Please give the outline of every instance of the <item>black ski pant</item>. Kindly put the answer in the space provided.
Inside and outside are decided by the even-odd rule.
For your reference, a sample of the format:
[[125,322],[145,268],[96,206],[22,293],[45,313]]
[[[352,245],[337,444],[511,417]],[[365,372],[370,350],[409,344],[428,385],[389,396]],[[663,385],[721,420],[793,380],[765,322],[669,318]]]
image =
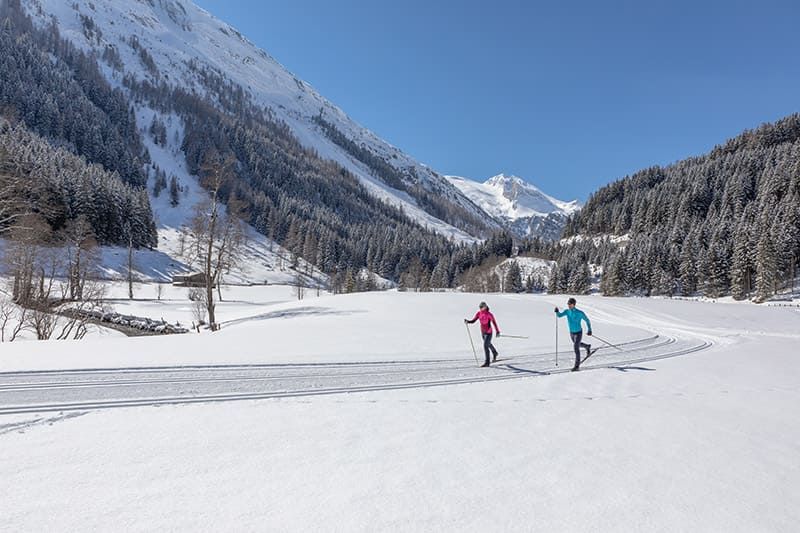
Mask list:
[[496,357],[498,353],[492,343],[492,333],[482,333],[484,351],[485,353],[485,363],[488,365],[490,362],[490,352]]
[[575,358],[575,367],[579,367],[581,360],[580,348],[589,348],[591,345],[581,342],[583,333],[584,332],[580,331],[578,332],[570,332],[570,336],[574,346]]

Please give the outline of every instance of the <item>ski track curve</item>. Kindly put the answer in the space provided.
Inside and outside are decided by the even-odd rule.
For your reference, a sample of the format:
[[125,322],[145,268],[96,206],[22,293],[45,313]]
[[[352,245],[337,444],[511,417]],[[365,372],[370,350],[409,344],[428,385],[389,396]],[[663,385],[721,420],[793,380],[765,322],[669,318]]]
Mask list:
[[[81,411],[128,407],[283,398],[432,387],[530,378],[570,372],[572,351],[563,353],[564,366],[555,367],[555,352],[525,354],[503,358],[489,369],[477,368],[471,360],[447,359],[408,361],[226,365],[37,371],[0,373],[0,415]],[[603,346],[582,366],[582,370],[597,370],[681,356],[705,350],[714,344],[711,340],[688,336],[654,335],[619,343],[619,349]]]

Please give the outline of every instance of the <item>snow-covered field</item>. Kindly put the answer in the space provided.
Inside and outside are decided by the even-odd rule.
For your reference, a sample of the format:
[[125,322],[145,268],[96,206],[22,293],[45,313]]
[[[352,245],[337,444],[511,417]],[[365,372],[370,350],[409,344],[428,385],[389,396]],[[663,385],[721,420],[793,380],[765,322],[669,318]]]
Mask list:
[[[793,413],[800,397],[800,360],[797,356],[800,316],[798,309],[647,299],[581,298],[597,334],[624,350],[602,349],[581,373],[562,372],[570,362],[564,324],[560,324],[560,367],[554,367],[555,320],[551,310],[563,297],[503,295],[376,293],[285,301],[265,287],[236,288],[240,306],[221,311],[225,327],[219,332],[166,337],[6,344],[0,357],[0,408],[91,397],[132,398],[143,390],[203,395],[210,380],[217,391],[296,391],[266,399],[119,408],[74,407],[0,416],[1,476],[7,489],[0,502],[3,530],[240,530],[698,531],[794,531],[800,517],[800,419]],[[487,299],[504,333],[530,338],[495,340],[503,360],[492,369],[476,369],[462,318],[471,315],[480,299]],[[102,382],[137,375],[130,370],[100,373],[8,373],[20,370],[235,364],[260,366],[185,370],[191,378],[159,385],[138,374],[139,385]],[[220,377],[220,372],[243,372],[241,380]],[[342,393],[372,383],[376,391]],[[334,375],[338,389],[321,394]],[[175,370],[147,370],[155,378]],[[438,386],[450,378],[463,384]]]

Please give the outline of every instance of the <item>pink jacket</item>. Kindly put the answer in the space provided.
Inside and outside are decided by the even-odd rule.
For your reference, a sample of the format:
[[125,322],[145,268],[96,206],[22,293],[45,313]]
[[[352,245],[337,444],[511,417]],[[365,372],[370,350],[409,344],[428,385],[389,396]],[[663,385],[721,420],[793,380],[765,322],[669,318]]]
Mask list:
[[494,316],[488,309],[482,309],[478,311],[473,319],[468,322],[473,324],[476,320],[480,322],[481,328],[481,332],[483,333],[492,334],[492,323],[494,326],[495,330],[499,335],[500,331]]

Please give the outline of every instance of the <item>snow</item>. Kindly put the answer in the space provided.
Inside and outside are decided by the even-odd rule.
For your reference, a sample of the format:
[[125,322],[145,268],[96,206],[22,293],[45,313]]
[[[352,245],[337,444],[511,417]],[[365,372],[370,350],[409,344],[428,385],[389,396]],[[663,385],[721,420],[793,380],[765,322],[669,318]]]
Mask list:
[[[23,414],[0,416],[0,438],[4,452],[0,475],[11,490],[0,501],[4,527],[10,530],[132,529],[137,530],[374,530],[553,531],[637,530],[794,531],[800,516],[799,420],[790,410],[800,399],[800,361],[795,355],[800,315],[798,309],[667,300],[581,297],[578,305],[590,314],[596,334],[618,343],[651,331],[687,340],[714,342],[709,349],[673,358],[607,366],[576,373],[560,373],[462,385],[247,401]],[[554,325],[552,310],[565,296],[381,293],[321,297],[312,301],[271,304],[263,288],[241,288],[238,297],[248,297],[279,315],[241,320],[214,334],[70,343],[25,343],[3,346],[2,369],[62,368],[191,362],[347,361],[457,357],[472,360],[461,318],[473,312],[478,301],[487,299],[504,333],[530,335],[528,340],[497,339],[501,354],[511,355],[552,348]]]
[[606,241],[612,244],[617,244],[623,250],[630,240],[630,235],[626,233],[622,235],[604,234],[591,236],[583,235],[574,235],[560,240],[560,244],[567,245],[586,240],[591,240],[595,246],[598,246],[605,241]]
[[[6,345],[0,363],[0,371],[214,364],[317,363],[333,361],[395,361],[440,360],[463,356],[467,339],[461,319],[474,315],[479,301],[486,300],[497,316],[502,330],[508,334],[528,335],[532,327],[551,328],[551,301],[561,302],[561,297],[551,300],[526,295],[479,295],[460,293],[418,293],[376,292],[334,296],[309,290],[302,301],[293,300],[290,287],[255,286],[231,288],[226,291],[217,317],[222,330],[214,333],[123,339],[108,345],[108,349],[87,351],[76,345],[71,351],[47,342],[37,346],[35,358],[29,346]],[[162,302],[155,301],[155,289],[140,285],[135,294],[141,301],[127,301],[125,284],[117,284],[110,294],[115,311],[185,324],[191,312],[186,289],[168,288]],[[537,353],[550,349],[551,334],[515,341],[508,348],[526,353]],[[634,339],[648,335],[638,328],[608,324],[611,337]],[[568,337],[563,337],[562,352],[568,349]]]
[[[47,23],[50,16],[57,20],[62,35],[83,50],[93,49],[99,56],[106,45],[115,45],[127,71],[140,79],[151,79],[152,75],[142,65],[136,51],[127,42],[133,34],[153,58],[166,83],[206,93],[196,74],[189,67],[189,62],[205,65],[241,86],[257,104],[272,109],[278,118],[286,122],[302,144],[317,151],[323,157],[334,160],[354,174],[370,192],[387,202],[401,207],[411,219],[459,242],[474,242],[474,237],[426,213],[406,194],[389,187],[377,175],[330,140],[313,120],[322,110],[325,119],[359,146],[364,146],[400,170],[413,170],[423,182],[440,189],[455,202],[482,218],[486,215],[438,174],[356,123],[341,110],[228,25],[187,0],[160,0],[156,2],[130,2],[123,0],[79,0],[72,2],[57,0],[23,0],[29,14],[40,23]],[[102,31],[101,40],[89,40],[83,35],[80,14],[90,16]],[[120,86],[120,75],[104,64],[103,71],[113,85]],[[178,163],[183,158],[178,152],[168,156]],[[141,128],[151,123],[139,121]]]
[[[162,295],[159,300],[157,293],[157,284],[147,283],[134,283],[134,299],[129,299],[127,282],[107,282],[105,293],[105,303],[115,311],[123,314],[150,318],[156,320],[162,319],[171,324],[179,323],[186,327],[197,321],[193,314],[193,304],[188,298],[189,288],[175,286],[171,284],[161,284]],[[217,302],[216,312],[224,324],[237,320],[244,320],[267,311],[273,305],[297,300],[295,287],[287,285],[247,286],[223,285],[222,290],[222,300]],[[304,300],[306,304],[317,299],[316,290],[310,288],[305,291]],[[324,290],[319,293],[324,296],[331,294]]]

